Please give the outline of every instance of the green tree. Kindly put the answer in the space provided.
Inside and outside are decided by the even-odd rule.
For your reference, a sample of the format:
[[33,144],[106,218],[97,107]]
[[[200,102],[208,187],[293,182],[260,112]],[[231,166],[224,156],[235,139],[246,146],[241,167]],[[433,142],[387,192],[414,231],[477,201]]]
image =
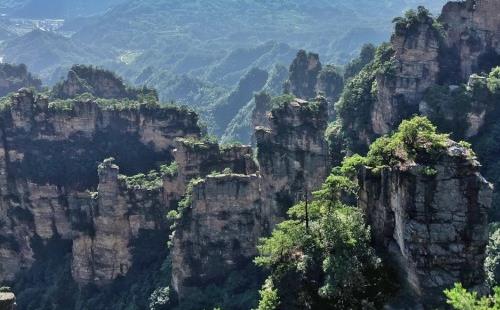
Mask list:
[[458,310],[496,310],[500,309],[500,287],[496,287],[492,296],[479,297],[476,292],[468,292],[462,285],[458,283],[453,289],[445,290],[444,292],[447,298],[447,302],[453,309]]
[[491,235],[490,239],[489,244],[487,248],[487,256],[485,262],[485,269],[488,282],[491,286],[495,286],[500,284],[500,229],[498,229]]
[[280,302],[280,309],[311,309],[330,308],[334,309],[357,308],[363,304],[370,303],[379,305],[387,292],[380,276],[386,274],[381,271],[382,265],[370,245],[370,232],[360,210],[344,203],[342,198],[353,194],[356,190],[356,185],[350,178],[333,172],[319,191],[315,192],[313,201],[308,203],[302,202],[288,210],[289,220],[280,223],[270,237],[262,240],[258,248],[260,255],[255,260],[258,265],[266,267],[271,271],[270,281],[272,280]]
[[259,304],[257,310],[276,310],[278,307],[280,303],[277,289],[275,288],[271,278],[267,278],[262,288],[259,292],[260,292],[260,299]]

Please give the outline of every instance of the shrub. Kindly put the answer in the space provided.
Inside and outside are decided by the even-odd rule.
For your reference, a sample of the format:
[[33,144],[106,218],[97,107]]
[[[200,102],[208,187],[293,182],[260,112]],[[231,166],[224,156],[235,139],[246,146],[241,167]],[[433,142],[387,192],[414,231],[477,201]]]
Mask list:
[[454,289],[445,290],[444,292],[447,298],[447,302],[453,309],[458,310],[495,310],[500,309],[500,287],[496,287],[494,290],[494,295],[492,296],[479,297],[476,292],[469,292],[460,284],[455,284]]

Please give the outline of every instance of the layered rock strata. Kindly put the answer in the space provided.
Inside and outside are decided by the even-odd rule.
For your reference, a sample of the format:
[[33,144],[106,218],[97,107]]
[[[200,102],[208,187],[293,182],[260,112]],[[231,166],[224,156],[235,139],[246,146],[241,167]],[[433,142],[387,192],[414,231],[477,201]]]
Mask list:
[[[73,241],[73,276],[78,282],[104,284],[125,273],[131,264],[131,241],[141,229],[156,229],[161,226],[153,216],[160,218],[159,213],[163,214],[163,195],[158,194],[148,197],[150,193],[137,189],[126,189],[116,181],[117,171],[102,170],[98,178],[97,163],[110,156],[116,156],[116,162],[124,167],[123,171],[132,174],[151,169],[159,161],[168,161],[172,159],[171,151],[175,146],[175,139],[179,137],[198,137],[200,133],[196,114],[183,110],[140,105],[126,109],[116,109],[102,106],[92,101],[66,101],[64,106],[34,95],[31,91],[22,90],[12,98],[12,102],[2,108],[0,115],[0,212],[3,224],[0,233],[0,280],[12,281],[20,270],[28,270],[36,260],[35,242],[43,244],[53,239]],[[97,194],[91,193],[99,186]]]

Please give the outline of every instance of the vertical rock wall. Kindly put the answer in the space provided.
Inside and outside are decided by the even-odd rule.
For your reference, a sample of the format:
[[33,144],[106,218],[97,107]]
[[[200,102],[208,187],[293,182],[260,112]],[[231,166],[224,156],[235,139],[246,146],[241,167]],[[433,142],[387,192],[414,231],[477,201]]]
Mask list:
[[402,280],[411,295],[406,300],[418,300],[427,307],[442,305],[444,297],[442,291],[458,282],[462,283],[467,287],[477,287],[482,285],[484,280],[483,264],[485,257],[485,249],[488,242],[488,212],[491,205],[493,187],[479,173],[479,164],[472,159],[469,151],[456,144],[449,147],[447,151],[432,167],[436,171],[435,175],[429,175],[427,163],[419,163],[386,168],[378,172],[365,169],[360,175],[359,205],[366,213],[376,243],[387,258],[398,266]]

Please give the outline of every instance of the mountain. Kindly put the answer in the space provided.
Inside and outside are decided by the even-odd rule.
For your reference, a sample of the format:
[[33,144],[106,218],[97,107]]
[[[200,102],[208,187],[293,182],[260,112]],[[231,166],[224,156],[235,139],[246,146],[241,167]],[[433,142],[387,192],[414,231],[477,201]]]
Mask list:
[[18,18],[45,19],[61,19],[72,18],[80,16],[87,16],[101,13],[116,5],[125,1],[126,0],[17,0],[19,1],[2,0],[0,3],[0,9],[7,13],[9,15]]

